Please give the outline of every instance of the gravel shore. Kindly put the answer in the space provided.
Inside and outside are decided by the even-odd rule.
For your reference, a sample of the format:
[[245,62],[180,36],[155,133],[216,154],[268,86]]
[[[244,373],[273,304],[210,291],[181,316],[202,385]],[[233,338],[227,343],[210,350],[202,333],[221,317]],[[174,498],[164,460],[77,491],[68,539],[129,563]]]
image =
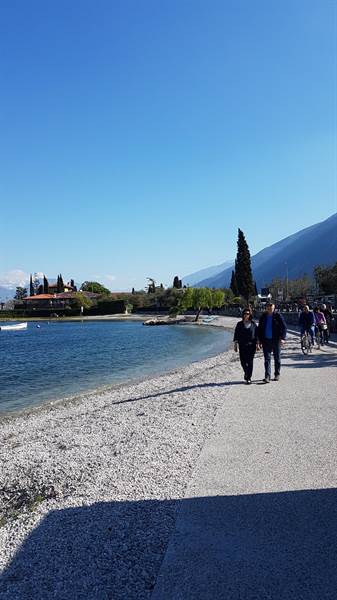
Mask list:
[[[241,379],[241,372],[237,357],[230,351],[194,364],[170,373],[135,384],[120,386],[100,393],[85,395],[71,401],[53,404],[0,421],[1,463],[0,486],[0,568],[4,571],[0,581],[0,595],[2,599],[97,598],[149,599],[175,522],[176,511],[204,443],[212,431],[214,418],[229,389],[227,382],[234,378]],[[238,320],[219,318],[216,324],[231,327]]]

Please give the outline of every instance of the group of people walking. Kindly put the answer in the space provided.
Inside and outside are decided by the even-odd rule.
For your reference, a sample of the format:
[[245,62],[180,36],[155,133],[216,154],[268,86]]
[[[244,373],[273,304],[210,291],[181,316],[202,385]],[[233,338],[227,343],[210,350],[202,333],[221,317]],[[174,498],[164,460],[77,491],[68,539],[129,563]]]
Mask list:
[[[275,310],[274,302],[267,302],[266,308],[257,325],[253,319],[252,311],[249,307],[244,309],[242,313],[242,320],[237,323],[234,335],[234,348],[235,352],[239,351],[240,360],[244,373],[244,378],[247,384],[251,383],[254,359],[256,351],[262,348],[264,356],[264,362],[265,374],[263,382],[268,384],[271,380],[271,358],[274,357],[274,381],[278,381],[280,377],[281,365],[281,348],[285,343],[287,332],[287,327],[283,316]],[[332,312],[324,305],[315,307],[313,311],[305,304],[299,318],[299,324],[302,336],[306,330],[310,335],[313,346],[316,333],[319,332],[321,344],[328,344]]]
[[239,352],[240,360],[244,373],[244,378],[247,384],[250,384],[253,371],[253,363],[256,350],[262,348],[264,356],[265,377],[263,378],[264,383],[270,383],[271,379],[271,358],[273,353],[274,361],[274,381],[278,381],[280,377],[281,365],[281,347],[285,343],[287,332],[287,328],[284,320],[281,314],[275,311],[275,307],[274,303],[270,302],[266,304],[266,311],[262,314],[258,325],[254,322],[251,308],[245,308],[242,314],[242,320],[237,323],[234,335],[234,350]]

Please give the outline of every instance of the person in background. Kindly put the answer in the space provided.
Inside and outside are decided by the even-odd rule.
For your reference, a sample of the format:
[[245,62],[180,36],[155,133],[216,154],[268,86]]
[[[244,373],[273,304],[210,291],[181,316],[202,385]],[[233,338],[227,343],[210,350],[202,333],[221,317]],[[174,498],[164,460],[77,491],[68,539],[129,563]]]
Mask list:
[[310,334],[312,345],[314,345],[315,327],[315,322],[314,313],[310,310],[308,305],[304,305],[303,310],[299,317],[299,322],[301,337],[306,331]]
[[236,353],[239,350],[240,361],[244,372],[244,379],[248,385],[250,384],[253,371],[253,363],[257,345],[257,326],[252,317],[252,312],[250,308],[245,308],[242,313],[242,320],[237,323],[234,335],[234,349]]
[[274,361],[274,380],[278,381],[280,377],[281,363],[281,346],[284,345],[287,333],[287,328],[283,316],[277,312],[275,312],[275,304],[269,301],[266,305],[266,309],[260,319],[257,332],[258,338],[258,343],[262,345],[264,356],[265,375],[264,382],[269,383],[271,379],[271,356],[273,353]]
[[322,345],[324,344],[324,330],[325,332],[327,327],[326,322],[326,320],[324,314],[320,310],[318,306],[316,306],[313,311],[314,315],[315,328],[319,333],[321,346]]
[[328,305],[322,304],[321,308],[320,306],[321,311],[324,315],[326,320],[326,326],[324,329],[324,341],[327,345],[328,344],[330,336],[331,326],[332,317],[332,313],[330,309],[330,308],[326,306]]

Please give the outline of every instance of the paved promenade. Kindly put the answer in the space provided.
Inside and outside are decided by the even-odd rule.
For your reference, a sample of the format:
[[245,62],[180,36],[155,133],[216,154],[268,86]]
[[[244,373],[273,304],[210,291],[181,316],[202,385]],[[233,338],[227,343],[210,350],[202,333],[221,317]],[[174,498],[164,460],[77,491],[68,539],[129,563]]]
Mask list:
[[336,600],[337,594],[337,343],[322,349],[305,358],[300,351],[299,338],[291,335],[283,355],[283,363],[280,381],[262,385],[263,371],[262,356],[255,361],[254,383],[248,387],[234,381],[223,392],[223,406],[217,413],[213,433],[204,446],[180,507],[175,529],[170,541],[151,600]]

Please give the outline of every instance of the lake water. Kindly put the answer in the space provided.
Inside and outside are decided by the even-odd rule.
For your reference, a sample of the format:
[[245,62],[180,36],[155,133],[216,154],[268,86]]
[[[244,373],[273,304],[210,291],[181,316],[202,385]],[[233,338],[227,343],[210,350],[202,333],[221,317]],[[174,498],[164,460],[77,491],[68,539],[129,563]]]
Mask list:
[[27,330],[19,331],[0,331],[0,412],[4,413],[43,403],[45,401],[67,397],[83,392],[156,374],[214,355],[226,349],[232,337],[230,333],[218,327],[198,327],[186,325],[151,327],[144,327],[141,322],[115,321],[52,322],[40,321],[39,323],[29,322]]

